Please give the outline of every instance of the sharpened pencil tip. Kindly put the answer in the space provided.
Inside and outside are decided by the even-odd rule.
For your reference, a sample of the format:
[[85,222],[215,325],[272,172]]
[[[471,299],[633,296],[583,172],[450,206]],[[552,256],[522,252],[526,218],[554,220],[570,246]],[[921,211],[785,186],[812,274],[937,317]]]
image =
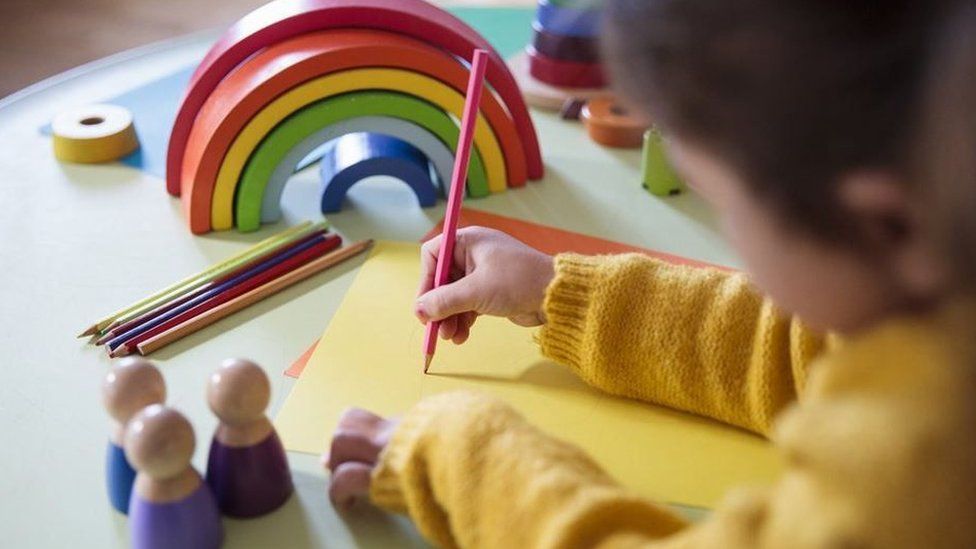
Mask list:
[[77,336],[77,338],[82,338],[90,336],[96,333],[97,330],[95,326],[91,326]]
[[425,358],[425,362],[423,372],[425,375],[429,372],[428,371],[433,359],[433,355],[426,355]]
[[117,358],[127,356],[130,354],[127,345],[122,345],[117,348],[109,352],[109,358]]

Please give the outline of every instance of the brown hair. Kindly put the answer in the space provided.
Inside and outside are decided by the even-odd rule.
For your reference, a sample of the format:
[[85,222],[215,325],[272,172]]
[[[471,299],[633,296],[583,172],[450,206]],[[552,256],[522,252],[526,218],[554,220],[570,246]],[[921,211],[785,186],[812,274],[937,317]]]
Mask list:
[[938,245],[942,247],[945,257],[949,258],[957,286],[968,293],[976,293],[976,4],[970,3],[963,7],[947,28],[944,41],[932,69],[932,82],[927,98],[927,106],[918,149],[919,168],[918,179],[929,182],[931,190],[926,199],[930,201],[930,218]]
[[860,169],[883,169],[906,175],[910,163],[907,159],[930,47],[946,1],[890,0],[886,2],[851,0],[610,0],[607,5],[604,48],[610,74],[618,91],[665,130],[706,149],[734,167],[757,196],[768,201],[796,226],[828,240],[852,240],[854,228],[835,198],[835,184],[844,173]]

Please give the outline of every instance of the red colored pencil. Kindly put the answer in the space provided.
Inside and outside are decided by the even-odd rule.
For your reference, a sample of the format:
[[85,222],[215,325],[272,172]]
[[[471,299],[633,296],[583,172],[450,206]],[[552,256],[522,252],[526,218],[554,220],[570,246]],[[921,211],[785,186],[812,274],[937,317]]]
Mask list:
[[110,352],[111,357],[125,356],[136,351],[139,344],[216,307],[290,272],[315,259],[335,249],[341,245],[341,240],[337,235],[325,240],[257,275],[252,277],[173,317],[115,346]]
[[[471,148],[483,91],[485,72],[487,67],[488,55],[487,50],[477,49],[474,53],[467,90],[466,100],[461,123],[461,128],[449,195],[447,212],[443,226],[442,240],[434,277],[434,288],[439,287],[448,283],[455,244],[457,228],[471,153]],[[424,344],[424,373],[426,374],[432,361],[436,347],[440,321],[431,321],[427,323]]]

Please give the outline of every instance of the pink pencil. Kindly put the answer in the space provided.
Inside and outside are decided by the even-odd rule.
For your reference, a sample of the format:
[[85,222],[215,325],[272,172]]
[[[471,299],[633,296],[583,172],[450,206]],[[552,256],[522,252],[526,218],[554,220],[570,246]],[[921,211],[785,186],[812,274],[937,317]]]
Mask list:
[[[461,125],[456,157],[449,194],[447,211],[443,225],[442,242],[437,262],[434,281],[434,288],[447,284],[455,245],[457,226],[464,194],[472,145],[484,84],[484,78],[487,66],[488,54],[487,50],[477,49],[474,53]],[[427,373],[435,352],[440,322],[431,321],[427,323],[424,345],[425,361],[423,372]]]

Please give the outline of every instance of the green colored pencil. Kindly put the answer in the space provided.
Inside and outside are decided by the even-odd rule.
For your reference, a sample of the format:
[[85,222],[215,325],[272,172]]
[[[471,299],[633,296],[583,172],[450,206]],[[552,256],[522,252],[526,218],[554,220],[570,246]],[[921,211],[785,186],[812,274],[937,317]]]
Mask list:
[[318,223],[305,222],[268,238],[236,255],[182,280],[98,321],[77,337],[83,337],[101,334],[112,326],[136,317],[156,307],[160,304],[180,296],[235,269],[241,265],[270,250],[296,240],[317,230],[328,228],[328,221],[322,221]]

